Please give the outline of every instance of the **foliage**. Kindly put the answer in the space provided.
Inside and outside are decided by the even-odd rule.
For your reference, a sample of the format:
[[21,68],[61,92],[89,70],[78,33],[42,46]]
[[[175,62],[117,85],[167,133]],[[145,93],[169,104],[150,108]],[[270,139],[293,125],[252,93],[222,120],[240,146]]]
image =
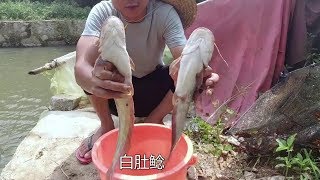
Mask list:
[[173,61],[173,57],[168,47],[166,46],[164,50],[163,56],[163,60],[166,65],[168,65]]
[[317,51],[316,53],[316,49],[311,49],[313,50],[309,53],[308,54],[306,58],[307,61],[313,63],[320,63],[320,55]]
[[224,123],[222,123],[221,118],[220,118],[214,126],[212,126],[199,117],[194,117],[190,123],[191,124],[196,124],[196,128],[189,126],[189,128],[185,130],[185,134],[188,136],[193,140],[195,144],[195,148],[200,149],[206,152],[206,153],[210,153],[217,157],[219,157],[224,154],[228,154],[234,150],[234,148],[229,142],[228,144],[226,137],[222,136],[224,129]]
[[7,1],[0,3],[0,20],[37,20],[60,19],[85,19],[88,15],[90,11],[90,7],[82,8],[78,6],[78,5],[71,1],[62,1],[62,0],[51,2],[53,3],[45,2],[36,2],[38,1],[33,2],[28,0],[20,1]]
[[308,151],[304,148],[299,152],[294,155],[293,156],[294,146],[294,142],[296,134],[292,134],[287,140],[279,139],[277,139],[278,147],[276,148],[276,152],[286,152],[286,156],[279,156],[275,159],[279,161],[279,164],[276,165],[276,168],[284,168],[285,170],[285,175],[287,178],[289,170],[290,171],[295,172],[299,174],[301,180],[308,179],[310,178],[310,174],[314,179],[319,179],[320,177],[320,172],[319,165],[316,159],[312,157],[312,150]]

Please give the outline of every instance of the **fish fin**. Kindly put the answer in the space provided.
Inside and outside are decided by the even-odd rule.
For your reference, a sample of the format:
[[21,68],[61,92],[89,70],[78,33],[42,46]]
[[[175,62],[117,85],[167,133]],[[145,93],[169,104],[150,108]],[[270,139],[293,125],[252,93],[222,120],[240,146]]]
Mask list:
[[129,55],[130,61],[130,65],[132,70],[135,71],[135,65],[131,57]]
[[196,76],[196,88],[197,90],[201,87],[203,83],[203,79],[204,77],[203,72],[199,72],[201,73],[197,73]]
[[177,110],[176,102],[173,103],[175,103],[173,108],[172,115],[172,125],[171,130],[172,128],[172,133],[171,146],[169,156],[170,157],[173,150],[175,146],[176,142],[176,135],[177,137],[176,130],[176,122],[177,124],[176,120]]
[[192,94],[190,95],[192,99],[195,99],[196,97],[196,95],[199,90],[203,84],[203,79],[204,75],[203,77],[203,72],[199,72],[201,73],[197,73],[196,76],[196,85],[194,90]]
[[101,43],[101,39],[96,40],[94,42],[94,46],[98,47],[98,52],[101,53],[102,52],[101,49],[100,45]]

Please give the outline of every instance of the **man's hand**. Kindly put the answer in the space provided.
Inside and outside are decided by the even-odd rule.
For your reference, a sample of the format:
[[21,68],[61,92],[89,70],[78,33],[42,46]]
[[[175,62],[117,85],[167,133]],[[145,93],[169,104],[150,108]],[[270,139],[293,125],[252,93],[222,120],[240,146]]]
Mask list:
[[76,61],[74,69],[75,73],[75,78],[77,83],[81,88],[95,96],[107,99],[118,98],[122,97],[128,93],[128,86],[123,83],[124,79],[119,73],[114,65],[113,66],[110,62],[104,61],[100,58],[100,54],[98,50],[97,42],[99,41],[99,38],[94,36],[81,36],[77,44],[76,51]]
[[130,91],[131,87],[121,82],[125,81],[124,80],[124,77],[119,73],[115,66],[111,63],[98,58],[98,59],[95,64],[92,73],[92,79],[91,79],[93,84],[92,87],[91,92],[96,96],[108,99],[113,98],[120,98]]
[[[214,73],[211,67],[206,67],[208,68],[204,69],[202,73],[203,73],[204,82],[205,82],[204,84],[206,87],[205,91],[206,95],[212,95],[213,93],[213,88],[216,82],[217,83],[219,79],[219,78],[218,74]],[[170,71],[169,73],[176,85],[177,78],[178,76],[178,72],[180,67],[180,62],[181,58],[179,56],[179,58],[173,61],[170,65]]]

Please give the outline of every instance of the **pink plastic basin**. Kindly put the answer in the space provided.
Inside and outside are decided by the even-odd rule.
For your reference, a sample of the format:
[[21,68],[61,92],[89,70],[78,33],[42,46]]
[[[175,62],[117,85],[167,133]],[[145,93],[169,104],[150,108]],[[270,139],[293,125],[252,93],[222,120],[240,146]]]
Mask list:
[[[193,148],[191,140],[187,136],[183,134],[175,149],[172,153],[171,158],[168,160],[169,151],[171,146],[171,129],[163,125],[147,123],[140,124],[135,124],[133,130],[131,145],[126,157],[122,157],[122,161],[116,169],[113,178],[119,180],[137,179],[176,180],[185,180],[186,178],[188,166],[189,167],[197,162],[197,158],[193,153]],[[112,162],[116,146],[118,134],[118,129],[114,129],[99,138],[94,145],[92,152],[92,156],[93,162],[99,171],[101,180],[106,180],[106,173]],[[158,158],[158,167],[154,164]]]

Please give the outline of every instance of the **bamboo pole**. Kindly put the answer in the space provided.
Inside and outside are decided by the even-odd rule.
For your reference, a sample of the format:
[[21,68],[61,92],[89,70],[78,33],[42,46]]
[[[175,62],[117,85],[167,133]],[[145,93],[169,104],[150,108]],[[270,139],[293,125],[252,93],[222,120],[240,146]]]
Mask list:
[[36,75],[46,71],[54,69],[64,64],[68,61],[76,58],[76,51],[69,53],[65,55],[54,59],[42,66],[32,70],[27,73],[30,75]]

